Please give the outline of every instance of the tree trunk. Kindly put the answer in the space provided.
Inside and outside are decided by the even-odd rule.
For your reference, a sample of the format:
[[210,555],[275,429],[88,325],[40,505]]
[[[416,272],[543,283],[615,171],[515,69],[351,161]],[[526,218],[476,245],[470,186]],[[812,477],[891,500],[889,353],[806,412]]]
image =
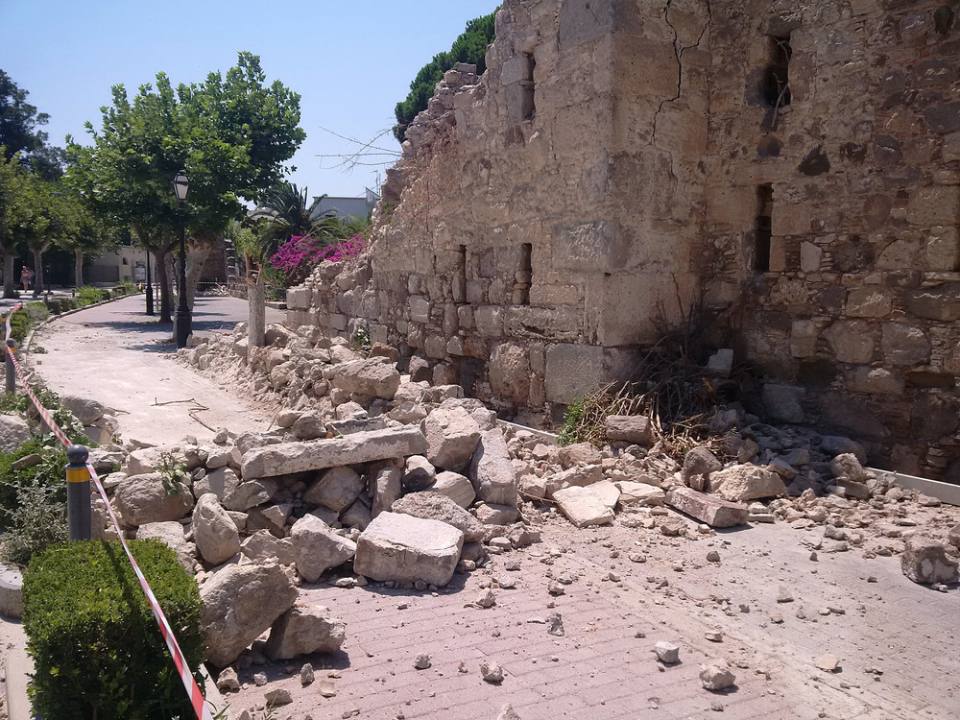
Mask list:
[[4,257],[4,271],[3,294],[3,298],[17,298],[16,287],[15,268],[16,254],[8,251]]
[[75,287],[79,288],[83,286],[84,258],[82,249],[75,249]]
[[247,284],[248,306],[248,358],[254,347],[263,347],[265,343],[265,288],[262,275],[258,274],[256,282]]
[[172,307],[171,296],[166,260],[168,254],[166,250],[158,250],[154,252],[155,266],[156,282],[159,287],[160,297],[160,317],[159,322],[163,324],[169,324],[173,322],[171,311]]
[[42,262],[43,251],[35,248],[32,252],[34,260],[34,282],[33,297],[36,298],[42,294],[44,287],[44,278]]
[[198,241],[193,248],[188,248],[187,257],[188,262],[187,269],[187,297],[188,307],[192,310],[194,306],[194,299],[203,270],[207,260],[213,249],[213,244],[217,241],[214,239]]

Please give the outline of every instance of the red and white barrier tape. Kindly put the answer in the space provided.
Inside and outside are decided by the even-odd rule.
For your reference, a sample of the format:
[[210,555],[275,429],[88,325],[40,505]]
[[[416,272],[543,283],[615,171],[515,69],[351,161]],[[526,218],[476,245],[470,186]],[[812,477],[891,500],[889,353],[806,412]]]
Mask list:
[[[193,676],[188,663],[168,622],[148,582],[143,574],[126,541],[124,535],[105,490],[92,464],[88,461],[87,468],[94,486],[102,500],[116,533],[148,602],[198,720],[213,720],[212,707],[205,700],[203,694]],[[34,393],[26,381],[25,373],[16,358],[14,350],[6,342],[4,346],[8,358],[12,363],[22,388],[47,426],[53,434],[65,447],[69,447],[72,443]],[[11,309],[6,318],[6,341],[11,338],[11,318],[13,313],[21,309],[23,305],[19,304]]]

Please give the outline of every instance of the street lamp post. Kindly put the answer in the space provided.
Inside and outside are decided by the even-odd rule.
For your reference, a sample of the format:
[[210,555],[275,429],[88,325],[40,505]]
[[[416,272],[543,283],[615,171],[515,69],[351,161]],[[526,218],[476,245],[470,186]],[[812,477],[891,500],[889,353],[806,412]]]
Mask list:
[[146,306],[146,313],[149,317],[154,315],[154,302],[153,289],[151,281],[150,250],[146,248],[145,252],[146,258],[146,284],[145,288]]
[[176,313],[176,320],[175,335],[177,348],[184,348],[187,344],[187,339],[191,333],[192,318],[187,302],[186,273],[186,252],[184,207],[188,189],[188,179],[182,169],[174,178],[172,182],[179,208],[180,230],[179,247],[180,251],[178,307]]

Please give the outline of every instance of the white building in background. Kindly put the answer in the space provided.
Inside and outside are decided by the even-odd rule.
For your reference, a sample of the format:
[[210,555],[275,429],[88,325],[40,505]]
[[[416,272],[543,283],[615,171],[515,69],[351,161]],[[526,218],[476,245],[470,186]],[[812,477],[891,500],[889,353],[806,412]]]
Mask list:
[[331,215],[346,219],[350,218],[364,220],[369,217],[379,198],[377,193],[367,188],[364,197],[342,197],[324,196],[320,198],[313,214],[314,218]]
[[94,259],[87,262],[84,269],[85,282],[92,284],[113,283],[128,281],[136,283],[145,281],[146,275],[146,255],[143,248],[131,246],[121,246],[115,251],[106,252]]

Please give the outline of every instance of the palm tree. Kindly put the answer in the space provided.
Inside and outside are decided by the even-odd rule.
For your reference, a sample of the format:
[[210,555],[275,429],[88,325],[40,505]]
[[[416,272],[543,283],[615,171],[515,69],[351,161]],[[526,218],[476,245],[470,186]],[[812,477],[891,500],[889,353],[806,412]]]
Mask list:
[[264,194],[258,207],[251,216],[252,220],[267,219],[270,227],[270,238],[274,247],[294,236],[304,236],[308,235],[321,242],[334,240],[340,224],[336,216],[320,215],[319,206],[326,195],[319,196],[308,202],[309,193],[308,188],[299,189],[295,183],[283,182]]

